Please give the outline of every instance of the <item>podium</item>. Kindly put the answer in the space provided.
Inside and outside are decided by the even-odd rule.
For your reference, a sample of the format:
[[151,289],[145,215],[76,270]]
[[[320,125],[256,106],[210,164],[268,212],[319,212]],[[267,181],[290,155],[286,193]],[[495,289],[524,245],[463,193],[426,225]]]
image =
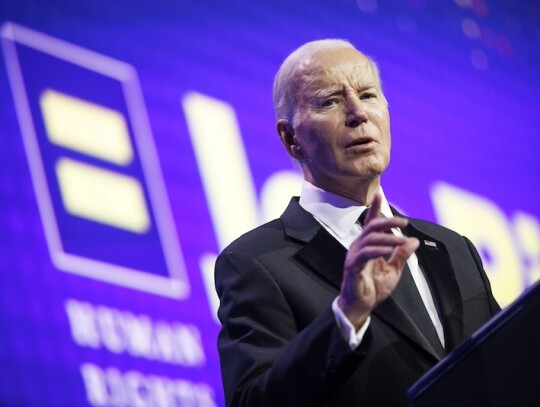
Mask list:
[[472,406],[478,407],[489,406],[540,406],[540,280],[525,292],[514,302],[489,321],[470,338],[437,364],[410,388],[407,395],[410,407],[457,406],[461,407]]

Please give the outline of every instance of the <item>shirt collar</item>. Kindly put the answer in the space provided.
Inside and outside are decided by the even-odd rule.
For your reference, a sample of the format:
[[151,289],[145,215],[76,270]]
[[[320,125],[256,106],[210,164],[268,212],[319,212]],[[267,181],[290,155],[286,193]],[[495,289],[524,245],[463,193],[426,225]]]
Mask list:
[[[333,231],[336,235],[342,238],[346,237],[354,226],[360,215],[366,208],[366,207],[353,200],[319,188],[304,180],[302,184],[301,196],[299,202],[302,207],[313,215],[318,220]],[[384,217],[394,217],[383,190],[380,186],[380,191],[382,199],[381,206],[381,212]]]

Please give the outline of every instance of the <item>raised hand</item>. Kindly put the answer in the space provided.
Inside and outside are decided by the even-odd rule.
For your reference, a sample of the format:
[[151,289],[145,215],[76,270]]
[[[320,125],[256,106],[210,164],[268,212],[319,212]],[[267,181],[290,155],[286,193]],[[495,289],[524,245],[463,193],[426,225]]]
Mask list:
[[390,295],[398,284],[405,262],[419,246],[419,241],[415,238],[397,236],[384,232],[392,228],[404,228],[409,223],[407,219],[395,217],[391,218],[382,218],[380,213],[381,203],[381,196],[377,192],[366,215],[363,232],[352,244],[346,256],[344,266],[344,274],[338,301],[339,306],[352,324],[357,330],[363,325],[373,309]]

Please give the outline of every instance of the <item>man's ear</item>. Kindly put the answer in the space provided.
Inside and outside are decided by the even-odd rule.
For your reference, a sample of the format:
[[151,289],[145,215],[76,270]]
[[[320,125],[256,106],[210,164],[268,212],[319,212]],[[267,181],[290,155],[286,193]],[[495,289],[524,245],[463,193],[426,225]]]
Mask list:
[[297,137],[295,137],[294,130],[290,124],[286,119],[279,119],[276,124],[277,131],[281,141],[286,150],[290,156],[297,160],[301,160],[303,157],[303,152],[300,146],[297,142]]

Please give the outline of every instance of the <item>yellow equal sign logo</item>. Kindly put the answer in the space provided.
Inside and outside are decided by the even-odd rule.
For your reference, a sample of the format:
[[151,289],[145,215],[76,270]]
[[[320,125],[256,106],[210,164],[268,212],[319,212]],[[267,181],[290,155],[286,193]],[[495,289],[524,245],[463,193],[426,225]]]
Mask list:
[[[100,223],[138,233],[144,233],[150,227],[150,220],[142,186],[136,178],[64,157],[59,159],[56,164],[56,173],[64,206],[69,213]],[[133,152],[126,123],[124,117],[120,112],[68,95],[49,89],[42,93],[40,103],[48,138],[54,144],[122,166],[128,165],[133,159]]]

